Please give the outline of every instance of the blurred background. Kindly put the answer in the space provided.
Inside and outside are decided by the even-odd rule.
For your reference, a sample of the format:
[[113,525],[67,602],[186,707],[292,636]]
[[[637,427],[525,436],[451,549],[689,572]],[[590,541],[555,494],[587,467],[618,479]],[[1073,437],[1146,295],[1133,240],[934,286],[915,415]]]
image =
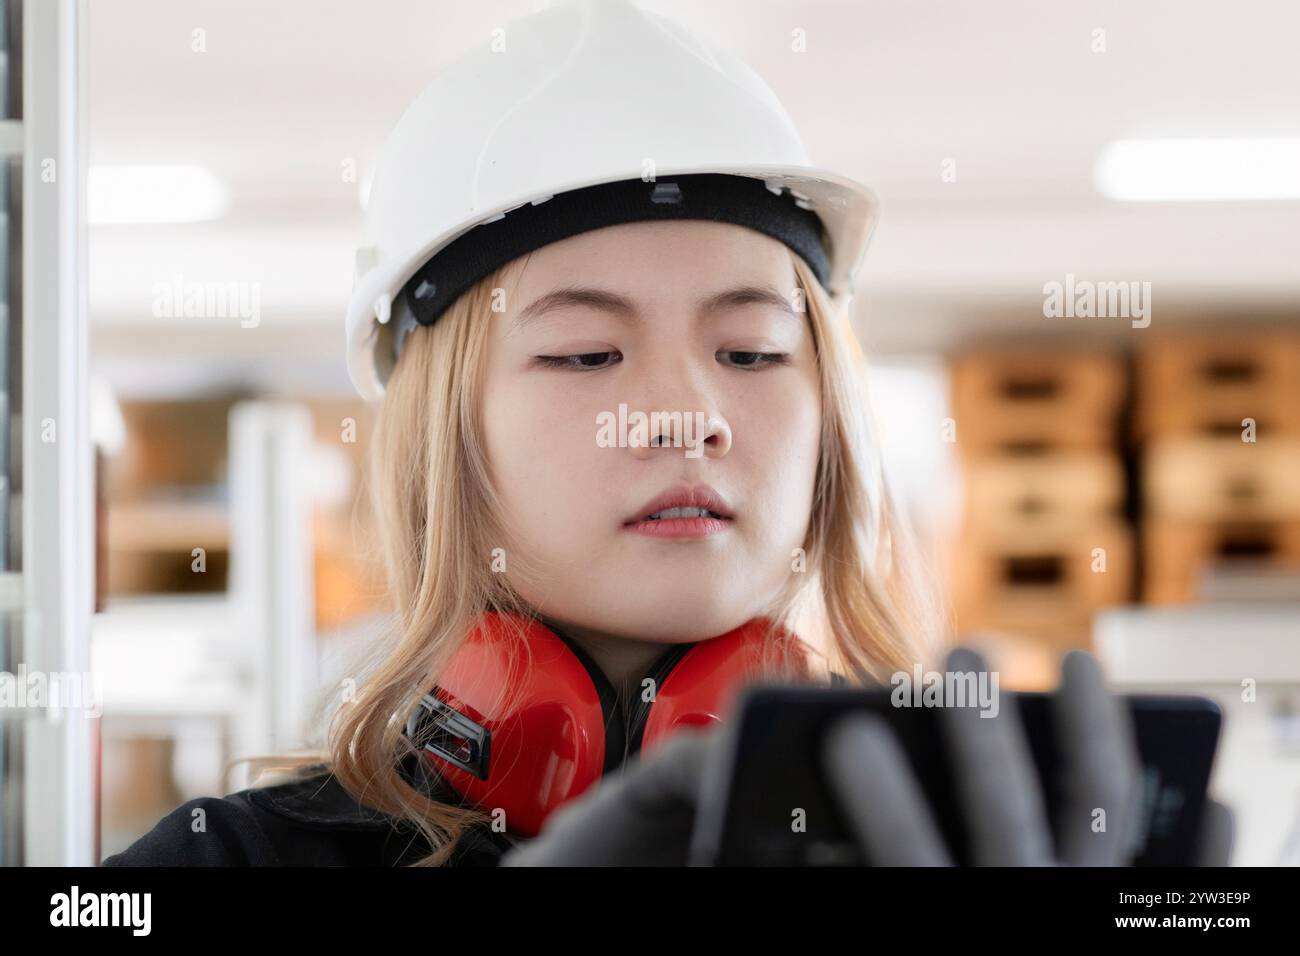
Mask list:
[[[989,652],[1008,687],[1048,688],[1065,648],[1094,649],[1118,687],[1211,693],[1227,717],[1212,790],[1238,811],[1237,864],[1300,863],[1300,74],[1294,65],[1300,6],[1253,0],[1225,9],[1206,0],[1140,3],[646,1],[747,60],[791,111],[815,161],[866,182],[882,200],[882,218],[859,276],[852,320],[868,352],[868,384],[890,473],[952,606],[957,632]],[[89,364],[103,516],[91,660],[103,692],[100,856],[119,851],[185,798],[246,787],[256,766],[231,760],[306,746],[316,698],[382,628],[386,612],[361,483],[370,411],[353,395],[344,365],[343,319],[368,172],[388,128],[440,67],[540,3],[304,0],[120,0],[91,6],[87,58]]]

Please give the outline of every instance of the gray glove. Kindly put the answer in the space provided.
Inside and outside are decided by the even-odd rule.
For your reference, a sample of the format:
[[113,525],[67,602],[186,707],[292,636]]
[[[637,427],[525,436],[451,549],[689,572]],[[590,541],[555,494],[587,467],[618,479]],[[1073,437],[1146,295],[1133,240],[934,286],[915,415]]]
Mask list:
[[[1052,699],[1059,746],[1066,771],[1064,806],[1054,842],[1027,742],[1010,694],[1002,697],[996,717],[982,717],[977,707],[942,707],[941,721],[975,865],[1125,865],[1131,861],[1138,821],[1140,767],[1128,709],[1106,689],[1101,671],[1091,654],[1071,650],[1062,661],[1062,683]],[[874,715],[853,714],[840,720],[827,734],[824,756],[828,777],[863,853],[876,865],[953,865],[951,858],[904,753],[885,722]],[[1227,865],[1232,839],[1232,817],[1226,807],[1211,802],[1206,809],[1198,856],[1199,865]],[[946,669],[957,672],[986,671],[988,667],[977,652],[960,647],[949,654]],[[1097,809],[1105,810],[1106,830],[1094,832]]]
[[510,850],[500,861],[501,866],[684,866],[687,862],[689,843],[705,765],[713,758],[713,750],[720,738],[719,730],[680,730],[659,749],[616,775],[603,778],[585,794],[559,808],[550,816],[537,837]]

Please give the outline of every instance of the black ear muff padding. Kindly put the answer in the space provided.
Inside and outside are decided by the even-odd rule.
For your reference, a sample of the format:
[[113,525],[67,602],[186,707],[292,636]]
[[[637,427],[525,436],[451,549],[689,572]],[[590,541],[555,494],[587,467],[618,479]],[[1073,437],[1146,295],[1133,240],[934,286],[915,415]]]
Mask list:
[[635,708],[629,734],[630,753],[640,753],[645,729],[653,706],[653,701],[645,701],[643,697],[645,690],[644,684],[646,679],[653,681],[653,689],[656,696],[662,688],[667,677],[696,645],[696,643],[673,645],[657,659],[634,690],[635,698]]

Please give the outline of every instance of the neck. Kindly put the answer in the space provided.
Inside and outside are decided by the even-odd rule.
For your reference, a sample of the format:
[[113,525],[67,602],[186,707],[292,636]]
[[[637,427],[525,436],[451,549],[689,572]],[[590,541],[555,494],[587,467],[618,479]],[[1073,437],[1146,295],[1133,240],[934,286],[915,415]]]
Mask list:
[[630,639],[556,622],[558,627],[587,653],[606,676],[618,694],[620,699],[625,701],[640,693],[640,682],[652,665],[668,648],[667,644]]

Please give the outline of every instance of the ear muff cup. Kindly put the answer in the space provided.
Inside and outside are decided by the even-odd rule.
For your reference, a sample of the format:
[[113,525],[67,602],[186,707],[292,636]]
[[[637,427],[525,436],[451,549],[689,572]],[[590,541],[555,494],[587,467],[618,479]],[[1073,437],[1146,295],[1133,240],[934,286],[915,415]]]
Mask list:
[[[532,618],[486,613],[407,722],[406,732],[432,770],[467,802],[488,811],[504,811],[507,830],[525,837],[536,836],[550,813],[623,765],[628,754],[650,751],[682,727],[702,727],[724,720],[739,690],[762,674],[767,627],[759,618],[715,639],[669,647],[646,672],[655,693],[643,701],[642,683],[636,688],[635,711],[627,723],[612,684],[583,648],[567,636]],[[808,674],[806,647],[790,631],[777,630],[777,658],[805,680]]]
[[581,664],[589,677],[601,706],[604,743],[603,773],[610,773],[622,764],[626,750],[626,731],[622,711],[615,689],[608,678],[586,651],[561,630],[552,628],[551,632],[561,641]]

